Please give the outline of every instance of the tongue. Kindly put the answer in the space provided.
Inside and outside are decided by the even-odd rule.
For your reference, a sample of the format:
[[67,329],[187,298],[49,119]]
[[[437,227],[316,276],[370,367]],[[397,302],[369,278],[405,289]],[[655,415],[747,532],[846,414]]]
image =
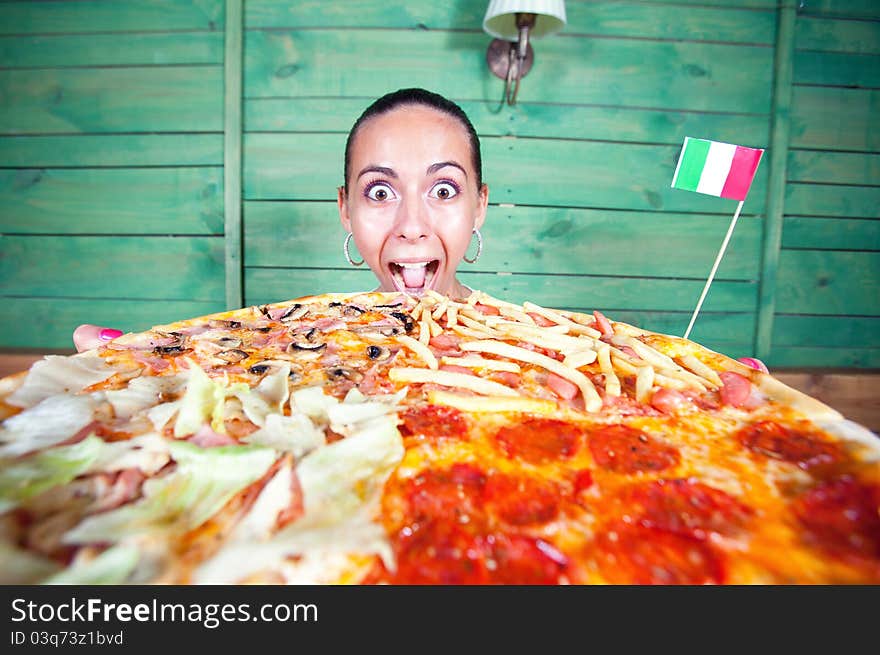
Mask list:
[[405,284],[409,288],[420,288],[424,286],[426,275],[426,266],[420,266],[418,267],[410,268],[402,267],[402,273]]

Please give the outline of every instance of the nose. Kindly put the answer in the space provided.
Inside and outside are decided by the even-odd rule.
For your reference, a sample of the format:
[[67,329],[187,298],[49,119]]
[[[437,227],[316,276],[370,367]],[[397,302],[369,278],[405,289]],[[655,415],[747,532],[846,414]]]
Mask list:
[[397,221],[395,227],[395,235],[403,239],[410,241],[417,241],[424,238],[427,238],[431,230],[429,217],[427,213],[427,208],[417,201],[402,201],[398,207]]

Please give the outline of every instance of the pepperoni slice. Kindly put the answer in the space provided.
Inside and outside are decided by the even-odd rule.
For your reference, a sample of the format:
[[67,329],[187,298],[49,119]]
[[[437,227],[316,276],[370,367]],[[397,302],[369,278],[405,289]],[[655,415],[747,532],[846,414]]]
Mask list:
[[391,582],[395,584],[516,584],[522,585],[558,584],[568,564],[567,558],[551,544],[543,540],[515,534],[473,534],[452,522],[436,521],[411,532],[402,533],[397,547],[397,570]]
[[605,337],[610,337],[614,336],[614,331],[611,323],[599,310],[594,310],[593,314],[595,322],[595,326],[601,333]]
[[752,388],[751,382],[743,376],[731,371],[725,371],[719,374],[723,384],[720,390],[720,395],[723,403],[735,407],[741,407],[745,405],[749,399],[751,394]]
[[576,397],[579,391],[578,387],[573,383],[566,379],[549,371],[546,378],[547,385],[556,395],[565,400],[570,400]]
[[402,424],[398,427],[403,437],[416,436],[422,436],[431,438],[467,439],[467,425],[460,411],[454,408],[435,405],[422,405],[409,408],[401,414]]
[[568,561],[564,554],[547,541],[516,534],[493,534],[486,537],[484,542],[488,557],[487,564],[490,569],[490,581],[494,584],[543,585],[558,584],[568,565]]
[[843,452],[838,444],[825,441],[815,435],[789,429],[772,421],[761,421],[745,428],[738,433],[738,439],[743,446],[751,451],[771,458],[793,463],[803,469],[809,469],[814,467],[833,464],[843,459]]
[[809,490],[794,501],[793,510],[806,531],[805,540],[829,552],[845,558],[880,558],[880,486],[862,484],[848,475],[825,482]]
[[682,392],[664,387],[657,390],[652,397],[650,403],[654,408],[665,414],[674,415],[684,410],[691,408],[692,406],[688,398]]
[[500,311],[497,307],[480,303],[476,303],[473,307],[483,315],[496,316],[500,315]]
[[752,509],[723,491],[693,480],[682,479],[656,481],[636,487],[624,495],[628,510],[635,515],[637,521],[645,527],[658,529],[703,539],[711,532],[727,535],[731,534],[744,525],[753,513]]
[[542,524],[551,521],[558,515],[561,492],[557,484],[549,480],[542,480],[531,477],[496,474],[490,477],[485,488],[485,495],[491,510],[509,524],[518,525]]
[[724,577],[722,564],[719,556],[709,543],[685,535],[620,523],[614,525],[612,530],[599,535],[596,540],[596,561],[603,576],[610,584],[652,584],[675,585],[720,584]]
[[589,438],[589,447],[596,463],[603,468],[618,473],[630,474],[642,471],[659,471],[677,464],[680,458],[677,448],[663,443],[633,428],[623,425],[609,425],[592,432]]
[[532,418],[519,423],[501,428],[495,436],[509,456],[522,458],[531,463],[541,463],[554,460],[569,458],[576,453],[582,437],[581,429],[570,423],[554,419]]
[[483,517],[482,502],[483,491],[486,484],[486,475],[476,466],[464,463],[458,463],[447,469],[427,469],[407,481],[404,492],[409,508],[408,515],[411,520],[416,521],[454,518],[461,522],[470,522]]
[[550,327],[556,325],[556,323],[544,316],[540,314],[532,312],[527,312],[528,316],[529,316],[534,320],[536,325],[540,327]]
[[397,569],[392,580],[392,584],[452,584],[457,585],[489,583],[489,571],[486,566],[486,557],[478,536],[473,535],[451,521],[435,521],[412,531],[404,530],[397,545]]

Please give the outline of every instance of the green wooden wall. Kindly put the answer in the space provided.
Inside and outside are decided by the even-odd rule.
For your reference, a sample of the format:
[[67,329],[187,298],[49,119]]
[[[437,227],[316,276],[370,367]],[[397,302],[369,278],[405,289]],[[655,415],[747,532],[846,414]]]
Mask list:
[[481,137],[490,201],[481,260],[462,268],[464,283],[506,298],[580,309],[599,308],[620,319],[663,332],[683,333],[737,203],[668,188],[684,135],[769,148],[692,337],[732,356],[758,355],[775,367],[880,367],[880,70],[880,4],[875,0],[697,0],[567,1],[568,24],[562,33],[534,43],[537,58],[514,107],[502,105],[503,83],[488,72],[484,59],[490,38],[481,30],[484,0],[289,0],[0,2],[0,292],[7,310],[0,315],[0,348],[64,348],[79,322],[100,322],[129,330],[229,307],[286,299],[313,292],[371,289],[371,272],[346,266],[335,205],[345,136],[356,116],[378,95],[405,86],[425,86],[453,98],[469,113]]

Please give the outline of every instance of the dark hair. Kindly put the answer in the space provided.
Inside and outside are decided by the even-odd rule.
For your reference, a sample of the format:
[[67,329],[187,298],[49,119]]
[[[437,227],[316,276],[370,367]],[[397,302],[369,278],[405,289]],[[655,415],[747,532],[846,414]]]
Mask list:
[[372,117],[384,114],[399,107],[406,106],[420,105],[432,108],[444,113],[458,120],[467,131],[471,151],[472,163],[476,174],[477,188],[482,187],[482,172],[480,142],[474,127],[465,112],[455,103],[438,94],[419,88],[406,88],[389,93],[377,99],[361,114],[352,127],[348,135],[345,148],[344,173],[344,185],[346,189],[350,171],[351,149],[355,137],[362,124]]

